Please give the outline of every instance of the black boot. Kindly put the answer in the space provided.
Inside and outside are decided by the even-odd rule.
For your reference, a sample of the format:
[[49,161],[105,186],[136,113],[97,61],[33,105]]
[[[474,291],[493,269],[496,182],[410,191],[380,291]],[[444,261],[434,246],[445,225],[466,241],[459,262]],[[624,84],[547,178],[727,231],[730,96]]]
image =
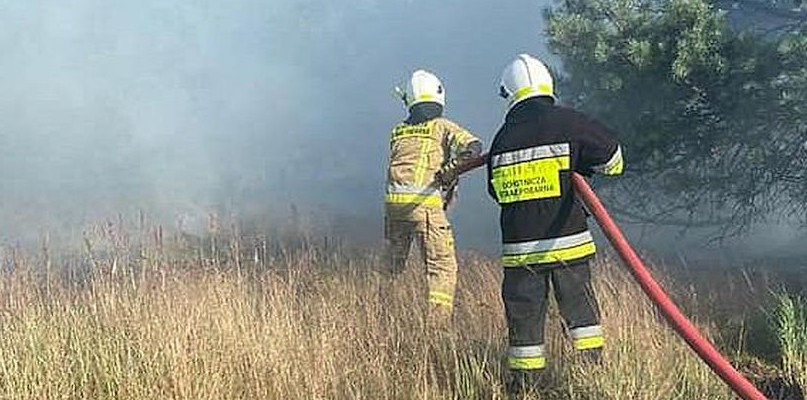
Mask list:
[[594,349],[582,350],[578,352],[579,359],[583,360],[583,361],[592,365],[598,366],[602,366],[603,362],[602,355],[602,348],[596,348]]
[[508,395],[511,399],[519,399],[526,395],[537,392],[545,387],[543,372],[542,370],[511,370],[509,378],[507,382],[506,390]]

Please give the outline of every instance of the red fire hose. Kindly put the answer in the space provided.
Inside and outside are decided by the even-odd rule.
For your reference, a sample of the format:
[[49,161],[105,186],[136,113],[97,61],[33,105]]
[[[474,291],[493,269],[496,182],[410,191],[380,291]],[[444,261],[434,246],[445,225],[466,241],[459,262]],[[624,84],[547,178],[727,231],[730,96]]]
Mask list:
[[648,271],[638,256],[634,251],[595,193],[583,177],[577,173],[573,173],[572,178],[575,189],[593,214],[607,237],[625,263],[629,266],[630,270],[644,291],[657,306],[676,331],[712,370],[732,388],[737,395],[746,400],[768,400],[765,396],[750,382],[731,365],[680,311],[669,297]]
[[[631,272],[643,290],[671,324],[675,330],[711,369],[730,386],[732,390],[744,400],[768,400],[760,391],[730,364],[681,312],[652,276],[611,217],[602,203],[584,178],[576,173],[572,173],[572,180],[575,188],[582,199],[594,216],[605,234],[622,259],[628,266]],[[471,161],[461,167],[464,173],[484,164],[484,158],[480,158]]]

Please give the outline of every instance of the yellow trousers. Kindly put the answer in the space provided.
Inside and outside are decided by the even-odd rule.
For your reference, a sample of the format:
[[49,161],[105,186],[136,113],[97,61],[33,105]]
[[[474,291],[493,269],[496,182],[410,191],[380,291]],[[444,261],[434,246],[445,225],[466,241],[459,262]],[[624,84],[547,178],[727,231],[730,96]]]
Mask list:
[[453,311],[454,297],[457,280],[457,264],[452,230],[443,210],[438,208],[428,208],[420,207],[403,213],[401,208],[388,205],[385,222],[386,255],[388,268],[394,273],[403,272],[413,240],[417,240],[426,268],[428,287],[428,302],[430,306],[430,316],[437,319],[450,319]]

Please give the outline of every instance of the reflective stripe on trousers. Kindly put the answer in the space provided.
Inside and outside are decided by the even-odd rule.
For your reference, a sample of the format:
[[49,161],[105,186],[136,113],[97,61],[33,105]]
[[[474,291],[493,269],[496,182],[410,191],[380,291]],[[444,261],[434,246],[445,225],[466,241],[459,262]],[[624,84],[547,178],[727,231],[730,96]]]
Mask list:
[[507,359],[509,369],[514,370],[535,370],[545,368],[546,364],[545,349],[543,345],[529,345],[525,346],[510,346],[508,350],[508,355]]
[[518,267],[539,264],[545,264],[572,261],[595,254],[596,248],[593,239],[589,230],[575,234],[556,238],[536,240],[514,243],[504,243],[503,248],[502,263],[504,267]]
[[570,330],[569,334],[573,341],[574,348],[577,350],[587,350],[600,348],[604,347],[605,341],[602,328],[600,325],[592,325],[590,326],[578,327]]
[[442,291],[433,290],[429,292],[429,297],[428,302],[431,304],[444,307],[453,308],[453,295]]

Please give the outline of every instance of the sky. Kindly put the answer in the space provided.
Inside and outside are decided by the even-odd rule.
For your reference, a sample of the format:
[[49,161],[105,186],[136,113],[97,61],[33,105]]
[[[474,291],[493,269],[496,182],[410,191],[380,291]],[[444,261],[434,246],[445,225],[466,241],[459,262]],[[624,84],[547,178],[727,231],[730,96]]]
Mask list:
[[[497,96],[498,75],[509,60],[522,51],[549,58],[542,34],[542,8],[550,3],[537,1],[419,0],[356,0],[349,2],[306,0],[161,1],[41,0],[0,0],[0,241],[76,227],[120,214],[132,215],[141,210],[160,219],[186,218],[198,221],[212,211],[248,216],[259,213],[284,214],[293,204],[314,223],[333,224],[358,231],[366,238],[376,237],[380,229],[389,129],[405,116],[402,104],[391,96],[391,88],[421,67],[439,74],[447,90],[447,114],[489,143],[503,115],[504,106]],[[497,212],[484,194],[481,172],[464,180],[453,218],[459,239],[469,247],[488,246],[497,233]]]

